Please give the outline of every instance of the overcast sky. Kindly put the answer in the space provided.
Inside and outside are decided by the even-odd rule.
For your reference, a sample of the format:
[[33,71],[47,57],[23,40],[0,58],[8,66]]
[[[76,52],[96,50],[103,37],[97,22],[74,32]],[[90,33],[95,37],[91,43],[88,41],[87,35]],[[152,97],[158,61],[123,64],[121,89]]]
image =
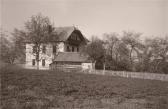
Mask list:
[[1,10],[0,21],[2,28],[10,32],[15,28],[21,29],[24,25],[24,22],[30,19],[31,16],[36,14],[41,13],[45,16],[48,16],[55,26],[71,26],[75,25],[80,29],[85,36],[89,38],[92,35],[101,35],[104,33],[116,32],[120,33],[124,30],[129,31],[127,30],[133,31],[140,32],[144,33],[144,36],[153,36],[151,35],[159,36],[163,36],[168,33],[168,0],[1,0],[1,4],[0,6]]

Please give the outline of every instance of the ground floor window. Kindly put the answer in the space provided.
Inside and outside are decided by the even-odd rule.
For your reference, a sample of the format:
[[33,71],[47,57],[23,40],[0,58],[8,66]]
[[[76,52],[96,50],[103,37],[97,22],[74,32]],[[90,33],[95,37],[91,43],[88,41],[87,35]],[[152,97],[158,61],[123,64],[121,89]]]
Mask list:
[[70,52],[70,48],[71,47],[67,46],[67,52]]
[[79,52],[79,47],[77,47],[77,52]]
[[42,62],[42,66],[45,66],[45,59],[43,59]]
[[72,52],[74,52],[74,47],[72,45]]
[[32,65],[35,66],[35,59],[32,60]]

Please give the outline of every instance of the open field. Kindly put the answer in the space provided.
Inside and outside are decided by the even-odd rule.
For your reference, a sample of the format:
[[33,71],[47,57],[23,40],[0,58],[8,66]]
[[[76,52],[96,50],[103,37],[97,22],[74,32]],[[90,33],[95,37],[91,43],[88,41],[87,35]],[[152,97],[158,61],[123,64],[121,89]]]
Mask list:
[[42,71],[21,69],[15,67],[11,68],[2,68],[0,73],[1,79],[1,101],[2,109],[75,109],[120,109],[168,109],[168,82],[157,81],[153,80],[148,80],[125,78],[119,77],[107,76],[88,74],[82,74],[74,72],[67,72],[69,73],[58,71]]

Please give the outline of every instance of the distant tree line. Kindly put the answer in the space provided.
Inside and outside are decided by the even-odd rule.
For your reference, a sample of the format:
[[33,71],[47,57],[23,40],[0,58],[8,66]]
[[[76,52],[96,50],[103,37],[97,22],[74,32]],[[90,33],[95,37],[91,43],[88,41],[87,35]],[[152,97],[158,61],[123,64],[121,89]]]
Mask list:
[[[168,73],[168,35],[164,37],[160,37],[142,38],[142,34],[140,33],[129,31],[125,31],[121,34],[115,33],[107,33],[103,34],[103,38],[101,39],[93,35],[90,42],[86,47],[83,48],[82,52],[87,54],[89,57],[95,64],[96,69],[112,70],[125,71],[148,72],[159,73]],[[0,38],[0,60],[4,62],[12,64],[17,60],[25,60],[25,42],[26,40],[30,41],[34,43],[36,52],[35,53],[37,64],[40,61],[39,54],[41,50],[40,46],[44,41],[48,41],[52,39],[55,34],[54,27],[51,23],[48,17],[37,14],[39,15],[32,16],[30,20],[25,23],[25,28],[21,30],[16,29],[11,33],[12,37],[9,38],[10,35],[6,34],[2,29],[0,32],[1,37]]]
[[16,30],[13,31],[17,33],[13,34],[11,34],[1,29],[0,30],[0,61],[3,62],[7,63],[12,64],[17,61],[15,60],[17,59],[21,61],[23,61],[24,55],[24,50],[23,37],[21,37],[21,33],[20,33]]
[[120,35],[116,33],[104,34],[102,39],[99,38],[95,36],[93,36],[90,43],[84,48],[83,52],[87,53],[90,57],[95,63],[96,70],[97,69],[124,71],[131,71],[142,72],[163,73],[168,74],[168,36],[162,37],[160,37],[142,38],[142,34],[131,31],[125,31]]

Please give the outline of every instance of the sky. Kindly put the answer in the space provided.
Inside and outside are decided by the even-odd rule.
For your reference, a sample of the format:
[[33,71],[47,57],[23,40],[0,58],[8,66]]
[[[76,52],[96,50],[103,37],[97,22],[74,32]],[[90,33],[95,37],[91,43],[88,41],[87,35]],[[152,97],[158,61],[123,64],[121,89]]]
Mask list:
[[132,31],[139,32],[143,33],[143,36],[151,37],[152,36],[165,36],[168,32],[168,0],[0,0],[0,20],[1,28],[7,31],[12,32],[14,28],[23,29],[24,27],[24,23],[29,20],[32,15],[36,15],[40,13],[45,16],[48,16],[53,24],[54,22],[55,27],[64,26],[75,26],[80,29],[83,34],[84,35],[89,38],[93,35],[97,35],[100,36],[104,33],[111,33],[113,32],[122,33],[122,31]]

